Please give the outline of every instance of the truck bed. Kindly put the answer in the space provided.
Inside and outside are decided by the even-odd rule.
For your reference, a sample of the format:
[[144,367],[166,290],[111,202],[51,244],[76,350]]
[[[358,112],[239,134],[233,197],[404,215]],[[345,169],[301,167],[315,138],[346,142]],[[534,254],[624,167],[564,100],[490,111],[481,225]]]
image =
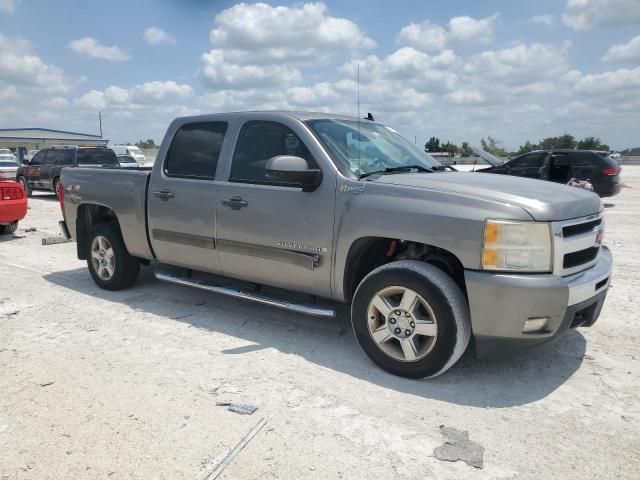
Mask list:
[[107,207],[115,213],[120,226],[125,244],[131,255],[145,259],[153,259],[147,236],[147,224],[146,211],[147,193],[151,169],[147,167],[129,168],[77,167],[63,169],[61,175],[61,182],[64,189],[65,199],[65,220],[72,238],[77,239],[76,230],[76,223],[79,211],[83,205],[98,205]]

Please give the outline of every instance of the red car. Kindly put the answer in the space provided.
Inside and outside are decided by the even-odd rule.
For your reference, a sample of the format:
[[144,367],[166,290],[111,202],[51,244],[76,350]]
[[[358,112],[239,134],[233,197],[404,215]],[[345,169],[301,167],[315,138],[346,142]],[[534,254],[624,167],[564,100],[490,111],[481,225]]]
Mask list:
[[26,215],[27,211],[27,198],[24,190],[22,186],[14,181],[9,181],[5,180],[0,177],[0,234],[6,234],[16,232],[18,221],[23,219]]

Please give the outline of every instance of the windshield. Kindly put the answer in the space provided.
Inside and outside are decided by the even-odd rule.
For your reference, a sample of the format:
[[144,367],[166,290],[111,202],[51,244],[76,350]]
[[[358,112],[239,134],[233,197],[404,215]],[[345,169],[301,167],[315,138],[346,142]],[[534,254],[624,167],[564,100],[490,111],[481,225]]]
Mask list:
[[306,122],[328,150],[334,160],[358,176],[369,173],[405,167],[421,167],[428,169],[440,166],[439,162],[401,136],[393,129],[380,124],[364,121],[359,122],[354,120],[324,120],[313,120]]

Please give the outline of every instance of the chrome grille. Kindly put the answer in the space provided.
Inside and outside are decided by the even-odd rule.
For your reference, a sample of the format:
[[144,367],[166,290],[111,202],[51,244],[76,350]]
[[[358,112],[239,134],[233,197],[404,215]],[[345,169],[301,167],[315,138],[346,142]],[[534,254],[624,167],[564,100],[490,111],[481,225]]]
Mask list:
[[595,264],[600,251],[601,241],[600,233],[604,226],[604,221],[601,214],[581,218],[551,223],[554,236],[554,266],[553,273],[562,276],[572,275],[587,269]]

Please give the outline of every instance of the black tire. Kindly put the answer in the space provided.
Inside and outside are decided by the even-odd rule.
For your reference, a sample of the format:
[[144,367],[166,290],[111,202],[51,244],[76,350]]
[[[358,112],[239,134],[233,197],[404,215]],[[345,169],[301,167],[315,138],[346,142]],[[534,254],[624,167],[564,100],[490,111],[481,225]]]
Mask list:
[[19,178],[18,176],[18,181],[23,187],[25,191],[27,197],[32,197],[32,191],[28,184],[28,183],[25,178],[26,177],[21,176]]
[[[93,227],[89,235],[87,243],[87,260],[88,268],[94,281],[100,288],[113,291],[125,289],[131,287],[136,281],[138,277],[140,268],[140,261],[136,258],[131,256],[127,250],[121,235],[118,224],[115,222],[99,223]],[[113,272],[110,278],[106,279],[101,277],[96,268],[92,255],[92,246],[96,237],[103,237],[108,243],[113,251]]]
[[[433,377],[443,373],[455,364],[467,348],[471,335],[471,324],[467,300],[460,288],[449,275],[432,265],[416,260],[404,260],[390,263],[376,269],[367,275],[360,284],[355,292],[351,310],[352,323],[355,335],[364,352],[381,368],[393,374],[410,378],[418,378]],[[437,327],[437,333],[430,348],[425,350],[424,357],[409,361],[397,359],[385,352],[372,337],[369,326],[370,303],[377,294],[387,288],[396,286],[411,289],[425,300],[435,315]],[[391,341],[400,345],[400,340],[391,337]]]
[[17,229],[18,223],[17,221],[7,225],[0,225],[0,235],[14,233]]
[[59,182],[59,177],[57,177],[53,179],[52,188],[53,186],[53,191],[57,199],[58,197],[59,199],[57,187]]

